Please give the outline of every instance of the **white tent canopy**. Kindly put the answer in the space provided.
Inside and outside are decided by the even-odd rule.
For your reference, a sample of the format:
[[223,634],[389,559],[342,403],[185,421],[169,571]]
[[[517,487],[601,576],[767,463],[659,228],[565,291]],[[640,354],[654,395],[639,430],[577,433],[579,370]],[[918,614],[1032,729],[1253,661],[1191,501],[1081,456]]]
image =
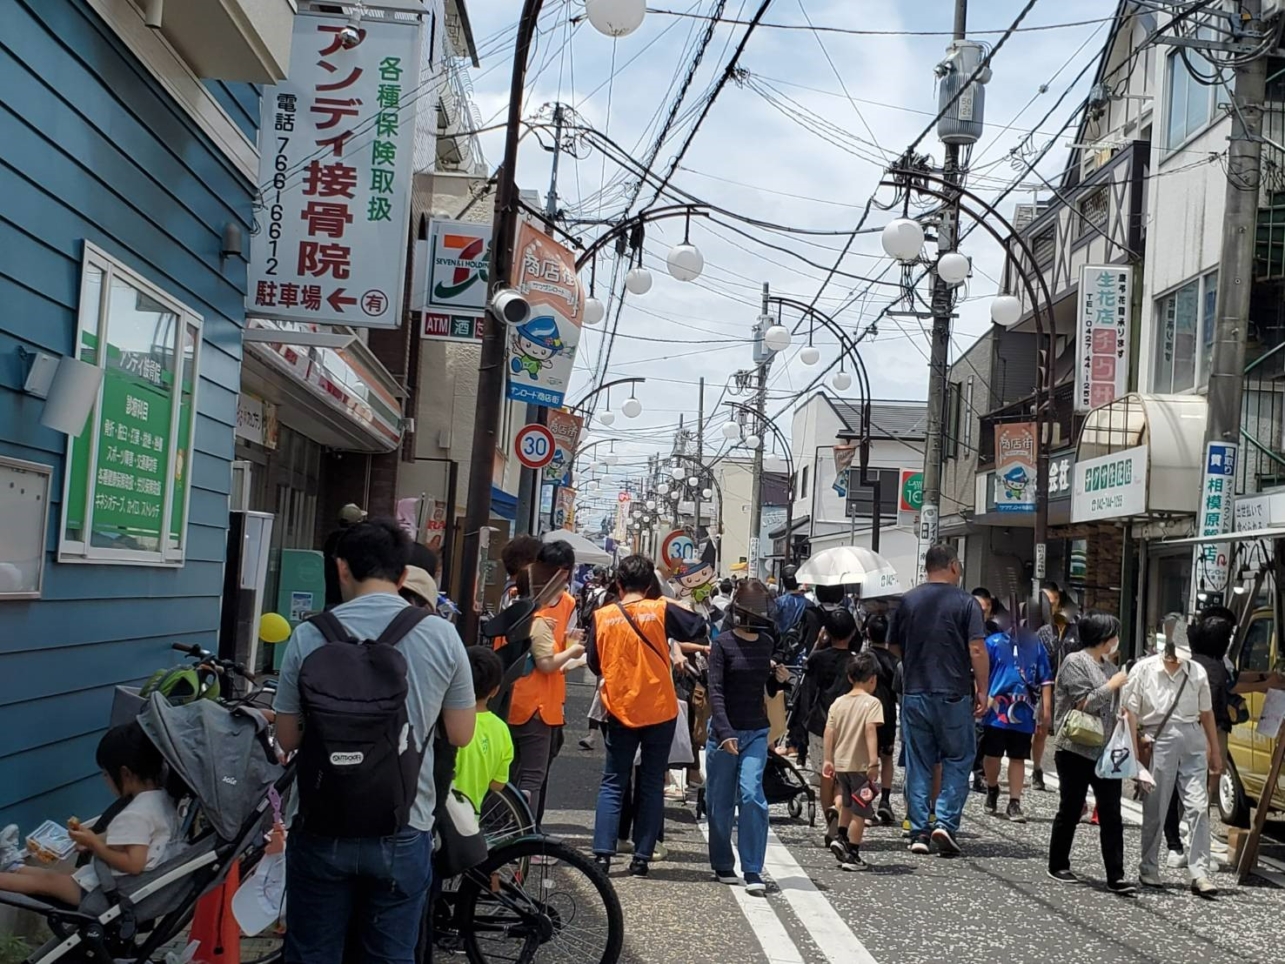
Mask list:
[[542,540],[547,543],[558,541],[565,542],[571,546],[575,553],[577,565],[587,564],[592,565],[610,565],[613,561],[612,555],[580,534],[566,529],[554,529],[545,533]]

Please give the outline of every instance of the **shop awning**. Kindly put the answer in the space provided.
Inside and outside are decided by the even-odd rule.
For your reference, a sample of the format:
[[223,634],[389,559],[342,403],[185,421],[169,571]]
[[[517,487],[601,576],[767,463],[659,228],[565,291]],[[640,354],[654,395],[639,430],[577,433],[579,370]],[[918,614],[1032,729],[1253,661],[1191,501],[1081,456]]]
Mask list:
[[[1076,452],[1072,521],[1091,521],[1096,518],[1148,517],[1158,514],[1194,514],[1201,489],[1205,429],[1208,415],[1207,399],[1200,395],[1150,395],[1133,392],[1090,412],[1081,430]],[[1100,502],[1104,486],[1082,492],[1086,478],[1092,479],[1093,469],[1118,456],[1139,460],[1141,450],[1145,450],[1145,504],[1133,506],[1130,511],[1090,510],[1087,504]]]
[[[806,515],[792,520],[790,529],[791,533],[797,532],[808,525],[810,521],[810,516]],[[773,529],[768,534],[770,539],[777,540],[785,537],[787,531],[786,526],[783,524]]]
[[515,522],[517,513],[517,497],[493,485],[491,497],[491,516]]

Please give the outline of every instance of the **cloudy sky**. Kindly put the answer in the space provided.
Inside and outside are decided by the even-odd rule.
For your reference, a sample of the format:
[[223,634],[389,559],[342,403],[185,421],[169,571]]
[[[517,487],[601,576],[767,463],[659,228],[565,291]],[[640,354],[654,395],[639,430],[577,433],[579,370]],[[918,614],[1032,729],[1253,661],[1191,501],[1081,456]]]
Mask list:
[[[625,298],[609,356],[604,345],[616,307],[603,325],[584,331],[571,396],[574,401],[605,379],[642,376],[643,416],[593,431],[592,439],[614,439],[620,463],[602,493],[613,497],[621,477],[640,474],[647,454],[669,451],[680,416],[689,427],[695,422],[699,378],[705,377],[707,451],[725,446],[721,434],[736,371],[752,367],[749,339],[764,281],[777,293],[816,302],[851,333],[860,331],[898,293],[896,268],[871,285],[888,266],[876,233],[860,236],[827,284],[825,279],[889,163],[919,135],[938,110],[933,68],[943,57],[952,24],[954,0],[774,0],[738,62],[744,73],[724,86],[673,175],[672,186],[743,217],[818,233],[802,234],[765,230],[723,215],[691,222],[691,238],[706,257],[705,274],[695,283],[679,283],[664,272],[665,253],[683,237],[681,220],[650,226],[644,251],[655,281],[649,294]],[[605,133],[639,162],[647,158],[719,0],[654,0],[643,26],[634,34],[612,41],[583,21],[583,0],[546,0],[523,113],[530,119],[554,101],[570,105],[586,125]],[[1012,152],[1030,157],[1052,140],[1056,141],[1038,170],[1051,179],[1065,164],[1074,129],[1056,136],[1083,98],[1109,31],[1117,0],[1041,1],[996,56],[986,96],[986,134],[972,154],[970,186],[992,197],[1009,184],[1038,182]],[[559,206],[571,219],[606,219],[650,205],[653,189],[635,195],[638,177],[582,142],[562,162],[558,183]],[[504,121],[519,0],[469,0],[468,8],[482,64],[471,76],[484,127]],[[860,347],[877,398],[920,399],[926,397],[928,339],[914,319],[884,319]],[[666,140],[651,169],[667,172],[747,27],[719,22]],[[998,250],[977,234],[963,246],[975,263],[952,343],[956,354],[989,325],[988,304],[1003,265]],[[822,362],[809,369],[797,356],[806,334],[776,359],[771,371],[769,408],[788,433],[793,400],[838,353],[832,335],[816,334]],[[973,0],[969,36],[993,44],[1025,5],[1024,0]],[[518,172],[521,187],[546,194],[552,156],[530,135],[524,140]],[[725,0],[723,18],[748,22],[758,7],[757,0]],[[488,165],[502,156],[502,131],[482,135]],[[596,292],[603,299],[616,265],[601,261]],[[940,160],[943,148],[931,133],[918,148]],[[877,228],[896,215],[874,208],[866,225]],[[1026,186],[1010,194],[1002,210],[1033,197]],[[578,229],[587,242],[604,229],[586,225]],[[618,413],[625,396],[612,393],[611,406]],[[1045,123],[1040,121],[1064,93],[1066,97]]]

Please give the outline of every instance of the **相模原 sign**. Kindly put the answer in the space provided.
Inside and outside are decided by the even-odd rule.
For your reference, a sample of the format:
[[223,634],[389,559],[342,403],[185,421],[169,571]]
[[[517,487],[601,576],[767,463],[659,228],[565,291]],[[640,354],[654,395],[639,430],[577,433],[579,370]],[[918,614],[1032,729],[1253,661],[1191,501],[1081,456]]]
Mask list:
[[1074,410],[1081,414],[1110,403],[1127,393],[1129,361],[1129,329],[1131,294],[1131,269],[1126,266],[1101,266],[1085,265],[1081,267],[1077,304],[1077,356],[1074,395]]
[[[1205,537],[1216,536],[1229,532],[1233,528],[1236,477],[1239,447],[1236,443],[1211,442],[1206,444],[1201,495],[1197,511],[1198,535]],[[1230,549],[1228,543],[1203,543],[1195,546],[1193,553],[1192,591],[1191,598],[1198,601],[1201,593],[1224,593],[1228,583]]]
[[573,255],[569,250],[524,221],[519,227],[511,284],[526,298],[531,308],[529,319],[520,325],[511,326],[508,335],[508,399],[556,409],[562,405],[573,366],[580,335],[584,301]]
[[261,207],[256,213],[256,230],[252,238],[246,304],[248,315],[284,320],[394,329],[400,325],[420,62],[420,22],[362,19],[354,46],[346,46],[347,16],[296,14],[288,79],[262,91],[259,133]]
[[1074,523],[1139,515],[1146,512],[1149,456],[1147,446],[1141,446],[1098,458],[1075,462],[1071,518]]
[[995,426],[995,507],[997,512],[1016,513],[1029,513],[1034,511],[1035,505],[1037,471],[1036,464],[1037,431],[1034,422],[1000,423]]

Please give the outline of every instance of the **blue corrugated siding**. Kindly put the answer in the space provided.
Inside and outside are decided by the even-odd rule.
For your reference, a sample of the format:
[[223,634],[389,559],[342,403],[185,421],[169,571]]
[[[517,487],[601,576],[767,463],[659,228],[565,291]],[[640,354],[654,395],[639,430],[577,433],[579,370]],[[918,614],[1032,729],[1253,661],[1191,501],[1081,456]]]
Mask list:
[[[43,818],[92,813],[103,803],[104,789],[95,773],[94,748],[107,721],[114,685],[136,681],[177,659],[169,645],[179,639],[214,646],[219,611],[239,370],[245,270],[240,260],[220,261],[223,227],[233,221],[250,230],[252,187],[169,97],[82,0],[0,0],[0,273],[0,454],[54,465],[54,492],[43,600],[0,603],[0,825],[15,821],[27,829]],[[38,425],[42,402],[22,394],[18,346],[62,355],[73,348],[83,241],[101,246],[202,315],[204,323],[186,563],[181,569],[55,564],[66,439]],[[217,83],[209,89],[234,119],[253,137],[257,87]]]
[[252,140],[257,138],[260,94],[262,89],[260,85],[210,80],[204,83],[212,95],[223,107],[237,124]]

